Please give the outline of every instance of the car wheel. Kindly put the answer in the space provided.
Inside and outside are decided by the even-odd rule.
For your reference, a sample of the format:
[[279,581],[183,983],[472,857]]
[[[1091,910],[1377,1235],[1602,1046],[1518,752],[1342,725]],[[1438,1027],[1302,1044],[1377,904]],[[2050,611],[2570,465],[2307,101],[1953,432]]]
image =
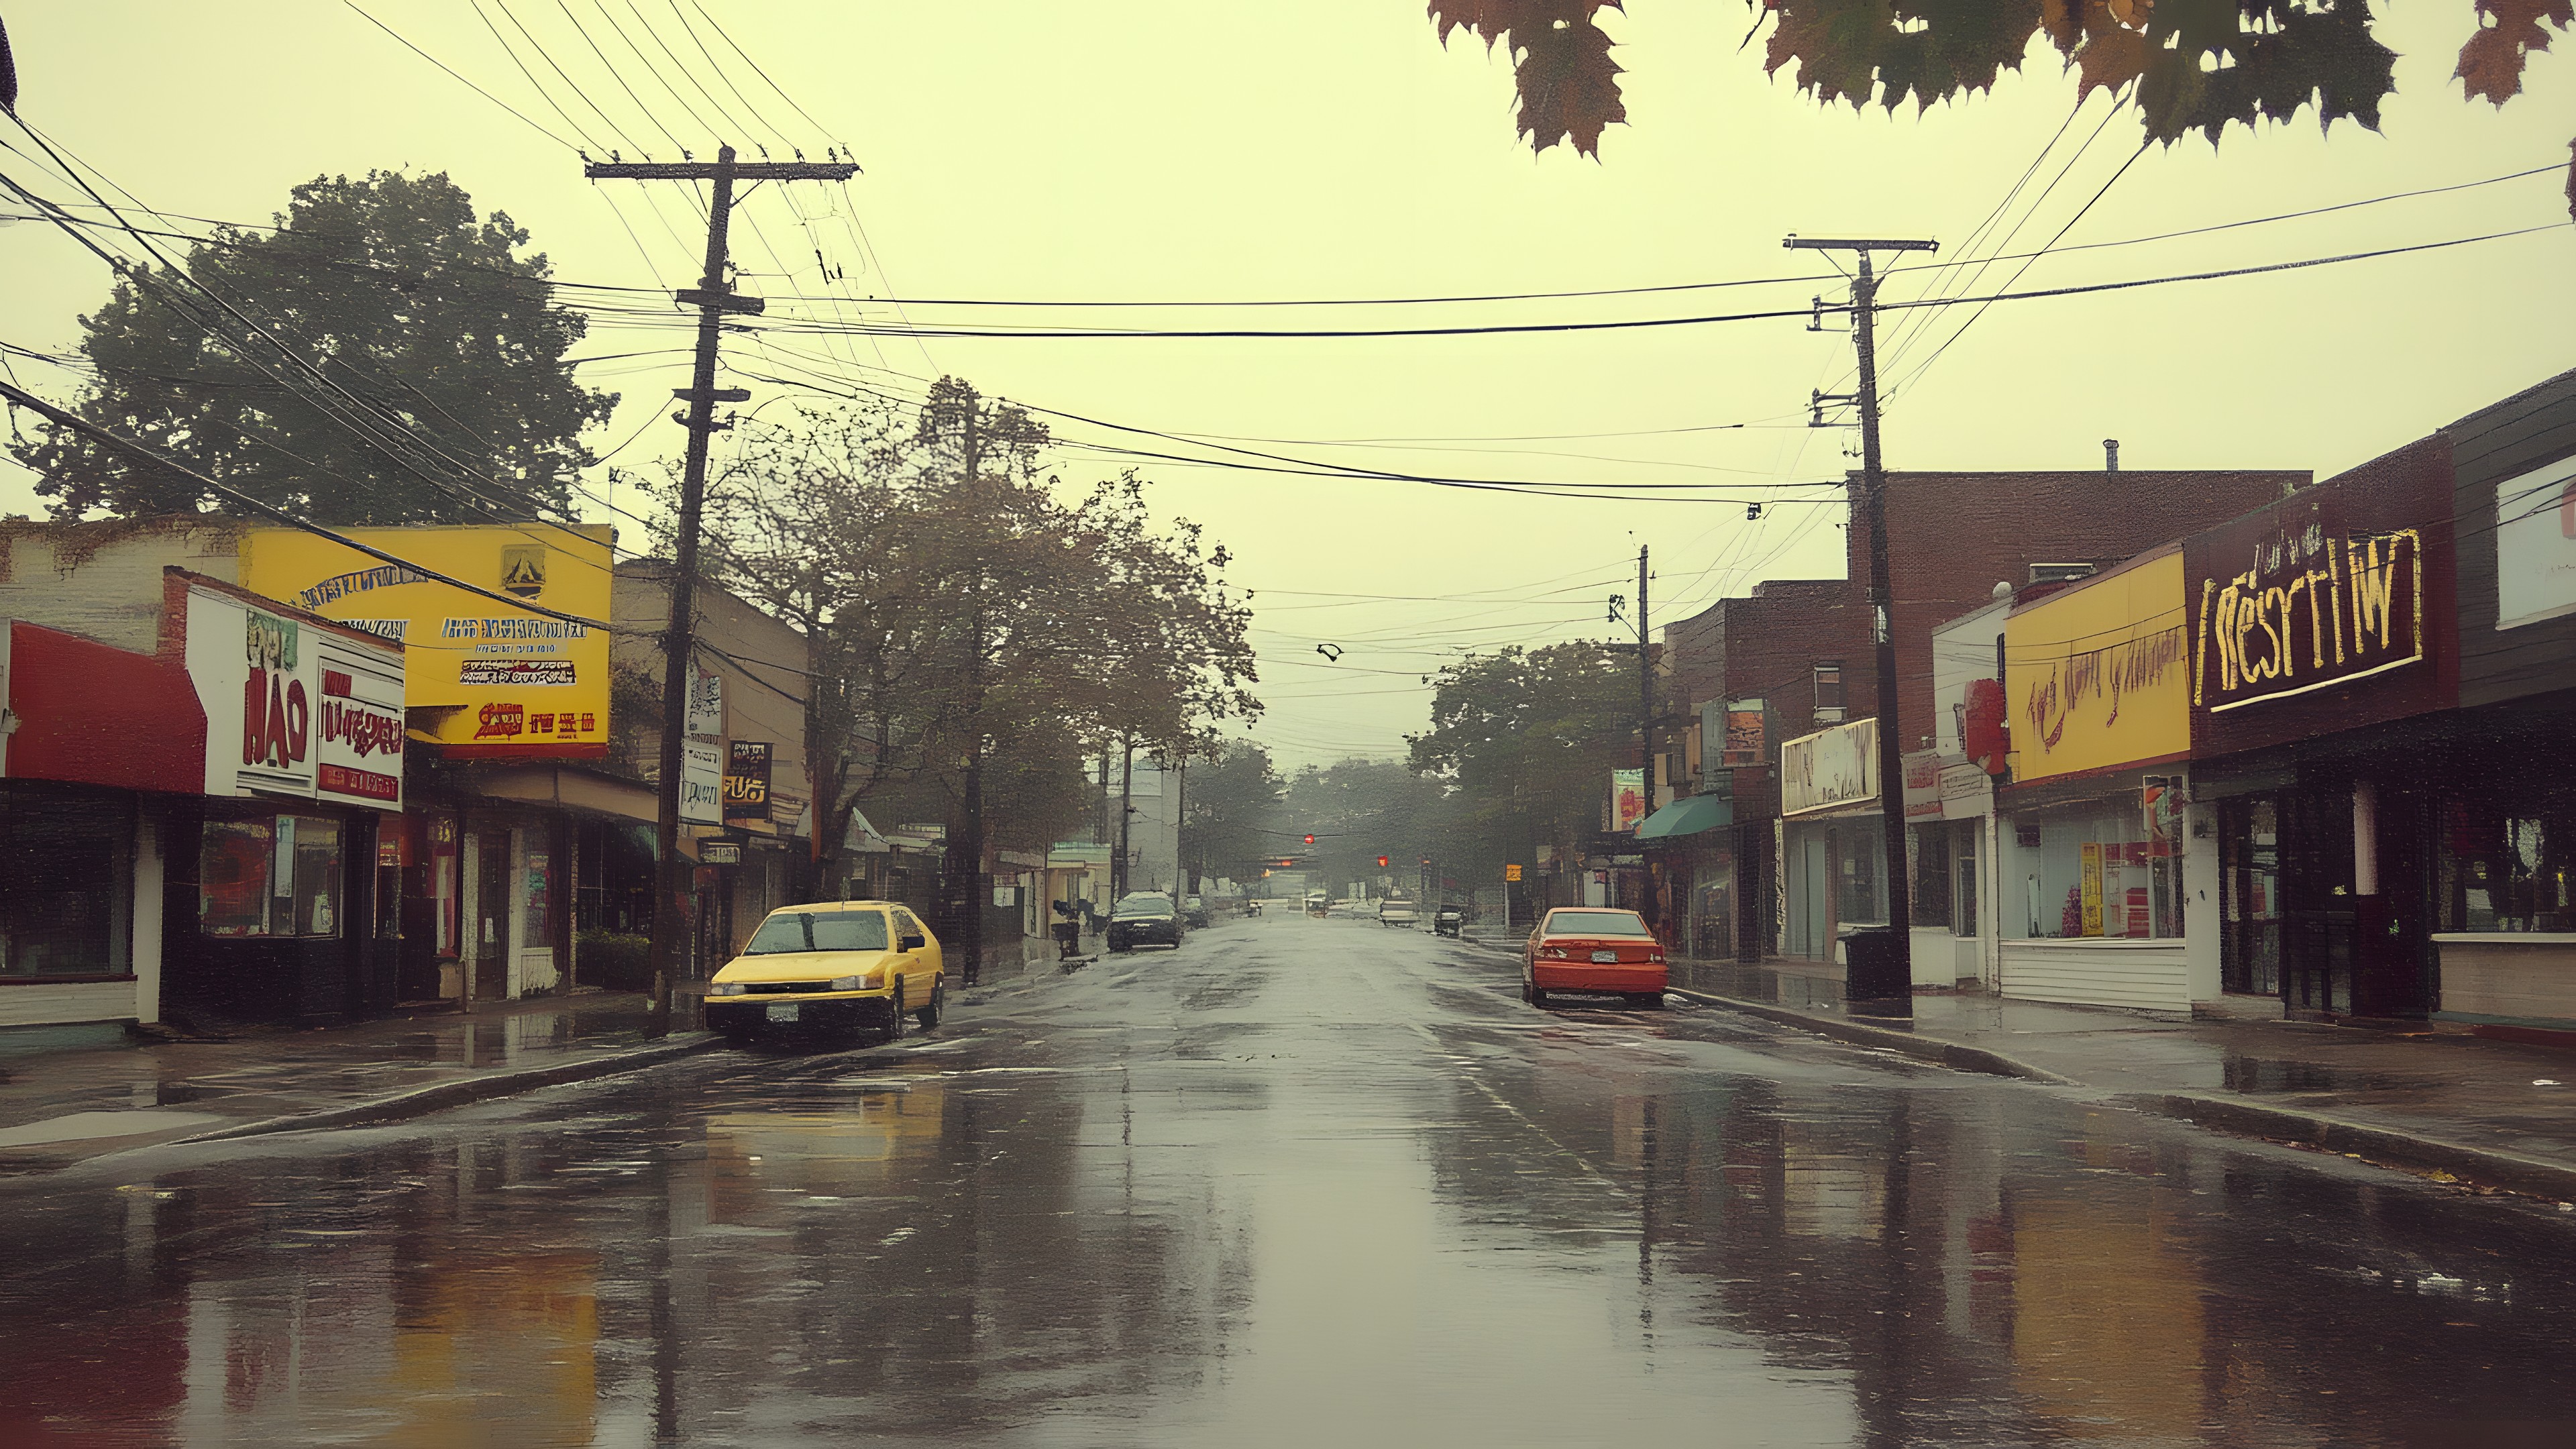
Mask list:
[[906,1017],[902,986],[899,982],[891,999],[887,1023],[879,1035],[879,1044],[891,1044],[900,1040],[905,1033]]
[[758,1039],[756,1032],[746,1029],[727,1029],[722,1034],[728,1047],[737,1050],[745,1050],[751,1048]]
[[1658,1010],[1663,1009],[1664,1001],[1662,993],[1632,993],[1627,996],[1627,1004],[1635,1009]]
[[1548,1004],[1548,995],[1546,991],[1537,987],[1533,984],[1528,991],[1527,1000],[1532,1007],[1544,1009]]
[[944,1007],[944,979],[934,983],[930,1001],[914,1015],[921,1030],[927,1031],[935,1029],[939,1023]]

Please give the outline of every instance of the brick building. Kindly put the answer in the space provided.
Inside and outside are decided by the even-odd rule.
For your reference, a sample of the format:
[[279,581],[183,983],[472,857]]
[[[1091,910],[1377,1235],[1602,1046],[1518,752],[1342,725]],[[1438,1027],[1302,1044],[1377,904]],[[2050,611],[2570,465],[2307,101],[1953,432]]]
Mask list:
[[[1731,940],[1736,954],[1750,957],[1782,950],[1781,915],[1790,886],[1778,872],[1786,832],[1779,816],[1778,767],[1781,742],[1876,715],[1877,693],[1866,594],[1866,537],[1849,528],[1846,579],[1771,581],[1664,628],[1670,659],[1658,708],[1658,805],[1699,793],[1731,793],[1733,828],[1658,842],[1652,900],[1667,904],[1665,928],[1687,951],[1703,955]],[[1908,749],[1932,731],[1931,635],[1943,623],[1991,601],[1998,582],[2015,586],[2086,574],[2163,542],[2265,505],[2313,481],[2307,470],[2106,470],[2075,472],[1892,472],[1886,486],[1893,631],[1900,662],[1900,726]],[[1865,864],[1879,852],[1876,797],[1827,811],[1817,851],[1801,850],[1831,879],[1810,884],[1828,902],[1827,927],[1800,941],[1801,950],[1827,956],[1843,927],[1886,919],[1885,883]],[[1758,737],[1746,736],[1761,763],[1728,768],[1710,734],[1726,729],[1727,704],[1761,701]]]

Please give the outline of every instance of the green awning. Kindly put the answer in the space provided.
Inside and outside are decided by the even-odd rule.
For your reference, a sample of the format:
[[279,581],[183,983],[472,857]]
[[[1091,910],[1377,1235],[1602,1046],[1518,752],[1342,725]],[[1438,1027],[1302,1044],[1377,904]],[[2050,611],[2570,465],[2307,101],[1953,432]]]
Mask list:
[[1725,795],[1704,794],[1680,799],[1656,811],[1638,826],[1635,837],[1640,841],[1673,838],[1694,835],[1733,824],[1731,799]]

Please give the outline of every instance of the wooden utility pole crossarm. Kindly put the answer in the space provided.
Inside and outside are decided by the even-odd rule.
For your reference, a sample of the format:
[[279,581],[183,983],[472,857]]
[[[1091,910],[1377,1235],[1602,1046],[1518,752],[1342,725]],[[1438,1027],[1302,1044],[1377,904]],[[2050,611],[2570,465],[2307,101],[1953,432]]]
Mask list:
[[1884,474],[1881,461],[1874,330],[1877,279],[1872,264],[1873,251],[1937,251],[1937,243],[1926,240],[1806,239],[1793,235],[1784,240],[1785,248],[1855,252],[1857,269],[1851,296],[1859,390],[1856,400],[1863,434],[1863,483],[1855,502],[1856,524],[1865,530],[1869,551],[1868,593],[1876,663],[1876,754],[1884,843],[1884,874],[1888,904],[1887,941],[1873,951],[1854,938],[1845,990],[1846,1000],[1883,1014],[1911,1016],[1911,965],[1910,878],[1903,799],[1902,736],[1898,715],[1898,668],[1892,625],[1892,597],[1884,505]]
[[748,400],[748,390],[714,386],[722,319],[728,314],[759,313],[762,301],[727,291],[728,233],[736,181],[844,180],[858,172],[851,162],[738,162],[733,147],[724,146],[712,162],[592,162],[584,170],[589,179],[682,180],[712,182],[704,271],[698,288],[677,292],[676,301],[700,307],[691,385],[673,394],[689,406],[673,418],[689,431],[663,648],[665,671],[658,759],[657,869],[651,954],[652,995],[647,1034],[660,1037],[670,1030],[673,985],[680,974],[690,938],[691,869],[679,852],[679,800],[684,764],[688,670],[693,643],[694,603],[709,436],[731,425],[714,419],[715,404]]

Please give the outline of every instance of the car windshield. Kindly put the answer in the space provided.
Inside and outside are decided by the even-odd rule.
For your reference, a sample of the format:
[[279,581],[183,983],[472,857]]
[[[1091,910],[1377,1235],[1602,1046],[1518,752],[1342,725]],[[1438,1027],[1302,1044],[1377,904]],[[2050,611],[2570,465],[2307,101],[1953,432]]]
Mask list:
[[1201,897],[1195,896],[1187,898],[1187,905],[1192,908],[1198,908],[1203,905],[1203,901]]
[[767,918],[744,949],[746,955],[817,951],[882,951],[888,948],[888,928],[882,911],[848,911],[844,912],[783,912]]
[[1113,911],[1113,917],[1163,917],[1173,914],[1173,905],[1167,897],[1156,895],[1135,895],[1118,902]]
[[1562,911],[1549,916],[1544,933],[1551,936],[1647,938],[1651,935],[1638,915],[1625,911]]

